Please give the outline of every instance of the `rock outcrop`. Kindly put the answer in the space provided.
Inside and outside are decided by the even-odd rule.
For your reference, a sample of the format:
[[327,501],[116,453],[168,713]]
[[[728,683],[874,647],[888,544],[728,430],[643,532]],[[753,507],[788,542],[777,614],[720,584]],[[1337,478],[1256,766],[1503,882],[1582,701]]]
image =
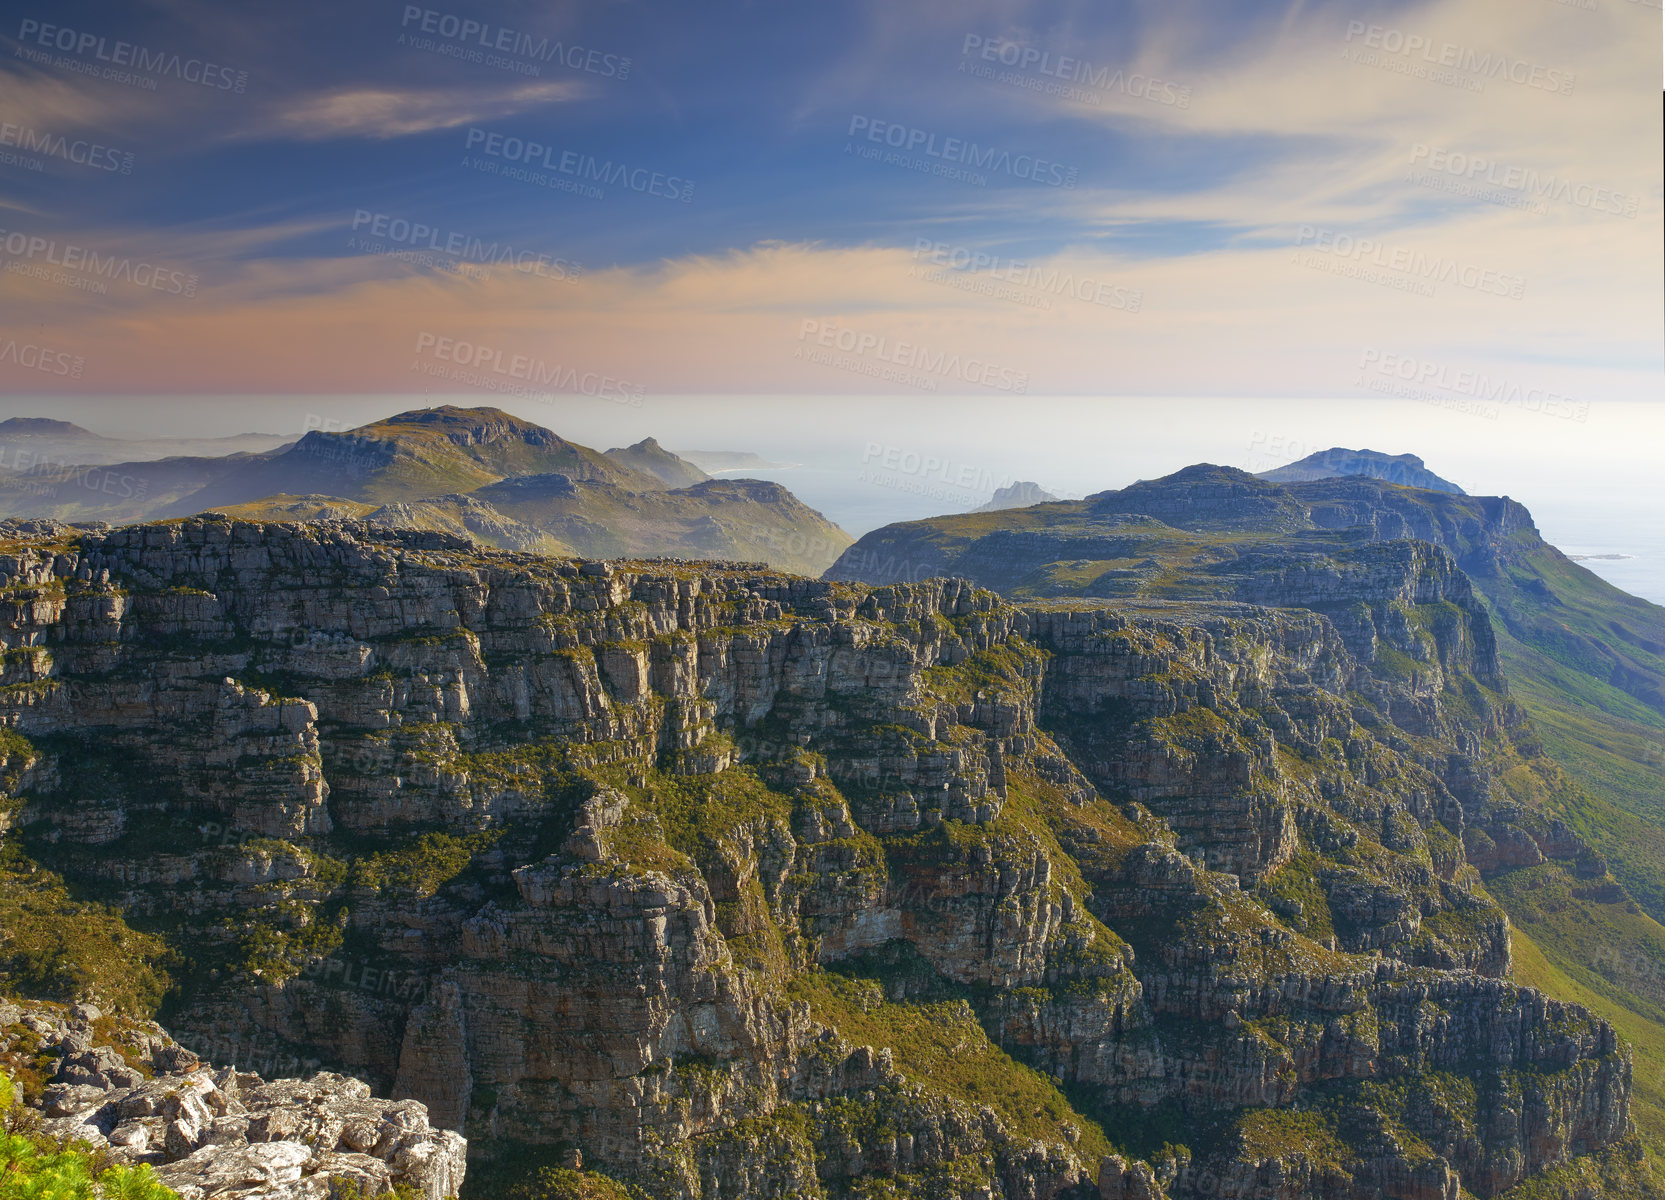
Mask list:
[[84,1144],[117,1162],[152,1164],[160,1180],[185,1200],[331,1200],[347,1182],[368,1198],[404,1188],[425,1200],[446,1200],[461,1192],[466,1170],[466,1143],[458,1134],[432,1128],[422,1103],[375,1099],[364,1082],[322,1071],[307,1079],[264,1080],[257,1074],[212,1066],[165,1034],[158,1025],[109,1018],[94,1005],[14,1004],[0,1001],[0,1061],[11,1060],[45,1077],[42,1087],[24,1092],[42,1114],[41,1131],[63,1141]]

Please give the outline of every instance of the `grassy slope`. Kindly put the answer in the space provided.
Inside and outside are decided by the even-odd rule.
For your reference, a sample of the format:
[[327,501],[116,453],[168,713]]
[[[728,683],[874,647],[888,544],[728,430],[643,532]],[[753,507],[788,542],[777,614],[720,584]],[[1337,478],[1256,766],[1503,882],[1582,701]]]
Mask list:
[[1574,902],[1575,883],[1551,863],[1498,875],[1488,882],[1488,891],[1509,911],[1514,928],[1514,978],[1564,1000],[1579,1003],[1611,1021],[1636,1052],[1632,1114],[1640,1130],[1665,1145],[1665,928],[1626,903]]
[[767,562],[777,569],[816,575],[851,543],[850,536],[779,486],[745,481],[716,480],[670,490],[633,491],[597,482],[578,483],[570,493],[503,486],[482,487],[477,496],[511,518],[543,530],[581,554],[597,557],[634,557],[669,556]]

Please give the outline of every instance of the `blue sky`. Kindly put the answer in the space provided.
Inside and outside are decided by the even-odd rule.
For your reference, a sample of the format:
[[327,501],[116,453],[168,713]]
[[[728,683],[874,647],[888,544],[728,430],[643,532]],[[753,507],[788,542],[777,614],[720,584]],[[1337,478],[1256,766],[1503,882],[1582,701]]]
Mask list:
[[[602,379],[648,392],[928,392],[1344,396],[1356,392],[1360,361],[1415,364],[1375,375],[1417,387],[1476,373],[1570,396],[1641,399],[1656,391],[1661,363],[1659,9],[1627,0],[1447,0],[1425,4],[970,3],[701,4],[169,3],[20,3],[0,31],[0,151],[0,295],[14,338],[82,363],[74,374],[0,360],[0,385],[13,392],[397,392],[425,385],[605,389]],[[458,256],[381,236],[405,220],[476,246]],[[137,83],[98,77],[119,41],[142,46],[151,64]],[[565,162],[625,172],[592,195],[547,186],[582,184]],[[67,245],[98,252],[112,274],[62,262]],[[56,146],[97,147],[126,168],[88,165]],[[481,254],[489,245],[521,255],[521,270]],[[531,164],[513,157],[528,142],[551,148]],[[567,62],[535,56],[558,44]]]

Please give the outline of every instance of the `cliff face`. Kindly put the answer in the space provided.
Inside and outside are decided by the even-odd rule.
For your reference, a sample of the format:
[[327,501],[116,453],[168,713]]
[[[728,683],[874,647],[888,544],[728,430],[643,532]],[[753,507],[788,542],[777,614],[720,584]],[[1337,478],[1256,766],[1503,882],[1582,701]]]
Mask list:
[[[1187,600],[1212,597],[1311,608],[1324,614],[1348,637],[1351,651],[1378,672],[1419,669],[1398,656],[1408,631],[1386,628],[1377,616],[1389,594],[1406,598],[1403,583],[1439,587],[1465,616],[1477,653],[1488,638],[1511,681],[1511,695],[1542,733],[1545,747],[1585,794],[1563,790],[1562,815],[1593,841],[1629,894],[1656,919],[1665,919],[1665,860],[1657,831],[1665,816],[1659,768],[1665,736],[1665,610],[1609,585],[1542,540],[1525,507],[1506,497],[1477,497],[1418,489],[1360,476],[1280,483],[1221,467],[1200,466],[1080,501],[1041,505],[1008,513],[946,516],[888,526],[865,535],[827,573],[828,578],[883,584],[952,574],[1016,599],[1085,596]],[[1608,984],[1629,991],[1627,982],[1609,974]],[[1665,970],[1664,954],[1654,954],[1655,970]]]
[[220,1059],[299,1052],[417,1100],[499,1162],[533,1144],[669,1197],[922,1194],[1045,1197],[1082,1187],[1110,1196],[1482,1196],[1626,1136],[1630,1062],[1605,1022],[1504,981],[1508,922],[1480,887],[1465,845],[1566,856],[1578,847],[1493,794],[1511,731],[1488,626],[1448,558],[1387,547],[1338,571],[1293,570],[1256,601],[1299,592],[1325,611],[1101,601],[1014,606],[957,581],[873,588],[700,564],[568,562],[480,550],[462,539],[339,522],[296,526],[195,520],[94,534],[45,527],[0,548],[1,715],[20,741],[7,755],[19,846],[191,956],[172,1026],[186,1044]]

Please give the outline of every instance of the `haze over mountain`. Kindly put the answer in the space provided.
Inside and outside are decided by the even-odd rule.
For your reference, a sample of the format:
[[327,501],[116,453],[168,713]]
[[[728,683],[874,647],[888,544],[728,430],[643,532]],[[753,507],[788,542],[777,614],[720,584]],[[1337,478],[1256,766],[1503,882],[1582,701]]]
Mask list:
[[655,476],[667,487],[682,487],[708,479],[709,475],[697,465],[671,452],[664,450],[654,438],[647,438],[629,447],[609,449],[606,453],[608,457],[635,470]]
[[1463,489],[1428,470],[1421,458],[1410,454],[1390,455],[1370,450],[1357,450],[1335,447],[1328,450],[1317,452],[1285,466],[1259,473],[1259,477],[1276,482],[1295,482],[1334,477],[1364,476],[1406,486],[1464,495]]
[[984,512],[1014,508],[1027,507],[1035,504],[1055,501],[1060,498],[1042,488],[1036,483],[1029,481],[1018,481],[1008,486],[997,488],[989,501],[973,511]]
[[676,452],[678,456],[708,472],[729,472],[740,470],[780,469],[788,465],[772,461],[751,451],[704,450],[685,450]]
[[66,421],[39,417],[16,417],[0,420],[0,467],[15,470],[46,463],[58,466],[100,464],[128,461],[146,461],[179,456],[210,456],[268,451],[294,440],[292,435],[252,433],[210,438],[195,438],[175,436],[148,438],[115,438],[103,436]]
[[462,533],[507,549],[596,556],[679,556],[765,562],[780,568],[818,574],[851,542],[849,537],[778,484],[732,479],[717,481],[648,438],[627,448],[598,452],[499,409],[446,406],[408,411],[347,431],[312,430],[292,444],[262,453],[114,462],[88,467],[49,463],[0,474],[0,514],[120,523],[215,510],[265,520],[351,515],[376,522]]

